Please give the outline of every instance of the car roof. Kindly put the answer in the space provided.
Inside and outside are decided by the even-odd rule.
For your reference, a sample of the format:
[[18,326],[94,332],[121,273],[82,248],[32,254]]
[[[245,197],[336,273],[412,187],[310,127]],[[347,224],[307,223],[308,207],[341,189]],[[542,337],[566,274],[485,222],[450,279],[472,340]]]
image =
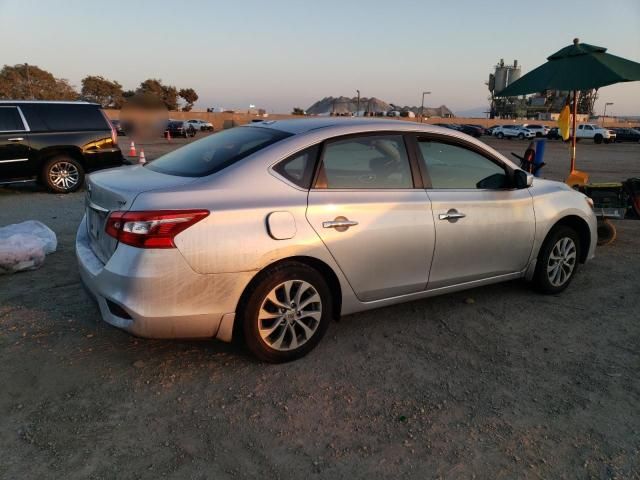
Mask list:
[[60,104],[83,105],[92,105],[99,106],[99,104],[93,102],[81,101],[61,101],[39,100],[0,100],[0,104],[13,104],[11,105],[20,104]]
[[282,131],[296,135],[316,130],[335,127],[345,127],[365,131],[371,126],[375,130],[380,130],[387,129],[391,131],[414,131],[418,130],[428,132],[430,131],[435,133],[442,132],[443,128],[437,125],[399,120],[389,120],[374,117],[365,118],[323,117],[321,118],[287,119],[285,120],[267,120],[260,122],[243,125],[243,127],[249,127],[270,128]]

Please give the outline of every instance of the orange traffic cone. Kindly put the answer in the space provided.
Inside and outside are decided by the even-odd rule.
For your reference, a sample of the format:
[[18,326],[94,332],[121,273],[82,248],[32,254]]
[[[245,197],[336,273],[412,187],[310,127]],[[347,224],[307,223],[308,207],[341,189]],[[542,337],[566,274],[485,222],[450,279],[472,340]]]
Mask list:
[[131,141],[130,148],[128,156],[131,157],[136,157],[137,155],[137,154],[134,141]]
[[146,162],[145,154],[143,149],[142,148],[140,153],[139,160],[139,164],[144,165]]

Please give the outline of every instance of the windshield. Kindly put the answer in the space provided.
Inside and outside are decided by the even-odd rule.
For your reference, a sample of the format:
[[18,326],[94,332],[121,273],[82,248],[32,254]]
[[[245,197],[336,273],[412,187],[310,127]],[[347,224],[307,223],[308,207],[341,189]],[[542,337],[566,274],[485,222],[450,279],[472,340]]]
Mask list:
[[217,172],[238,161],[293,134],[267,128],[245,127],[237,127],[214,134],[171,152],[147,164],[147,168],[162,173],[179,176],[192,177],[201,177]]

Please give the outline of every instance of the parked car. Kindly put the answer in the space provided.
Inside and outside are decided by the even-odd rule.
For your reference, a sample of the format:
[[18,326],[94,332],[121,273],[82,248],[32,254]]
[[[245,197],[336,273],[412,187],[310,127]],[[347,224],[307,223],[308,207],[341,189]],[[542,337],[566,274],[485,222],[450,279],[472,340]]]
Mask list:
[[182,138],[194,137],[196,134],[196,130],[193,125],[183,121],[170,120],[168,123],[163,136],[167,137],[167,132],[173,137],[184,137]]
[[526,128],[534,133],[536,137],[545,137],[547,136],[550,129],[548,126],[541,124],[524,124],[522,125],[525,129]]
[[519,125],[502,125],[493,129],[493,136],[501,139],[504,138],[519,138],[517,139],[533,138],[536,136],[535,133],[528,129]]
[[461,129],[459,125],[458,124],[448,123],[434,123],[433,125],[450,129],[452,130],[461,131]]
[[197,119],[193,119],[191,120],[187,120],[186,122],[194,127],[196,131],[212,131],[214,130],[213,123],[202,120]]
[[616,140],[616,135],[615,131],[603,128],[595,124],[581,124],[577,126],[577,132],[576,137],[578,140],[583,139],[593,139],[594,143],[598,144],[603,143],[609,143]]
[[640,130],[636,129],[628,128],[618,128],[614,129],[616,135],[615,142],[640,142]]
[[117,133],[99,105],[85,102],[0,101],[0,184],[5,184],[38,181],[54,193],[66,193],[75,191],[83,185],[85,173],[103,168],[122,165],[124,160],[117,143]]
[[494,129],[500,126],[501,125],[493,125],[485,129],[485,135],[489,135],[492,136],[493,134]]
[[265,361],[280,362],[302,357],[318,344],[333,317],[511,279],[527,278],[542,292],[557,294],[568,286],[580,265],[593,257],[596,244],[596,221],[589,198],[563,183],[532,177],[487,145],[460,133],[409,122],[321,118],[271,121],[223,130],[147,163],[90,175],[86,212],[77,232],[76,251],[82,280],[97,301],[104,321],[137,335],[152,338],[200,337],[227,340],[239,334],[254,354]]
[[558,127],[552,127],[547,134],[547,139],[554,140],[561,140],[562,138]]
[[462,132],[477,138],[478,137],[482,136],[484,132],[484,127],[468,124],[460,124],[459,127]]
[[115,130],[118,136],[125,136],[126,134],[125,130],[120,120],[116,119],[111,119],[113,120],[110,120],[112,126]]

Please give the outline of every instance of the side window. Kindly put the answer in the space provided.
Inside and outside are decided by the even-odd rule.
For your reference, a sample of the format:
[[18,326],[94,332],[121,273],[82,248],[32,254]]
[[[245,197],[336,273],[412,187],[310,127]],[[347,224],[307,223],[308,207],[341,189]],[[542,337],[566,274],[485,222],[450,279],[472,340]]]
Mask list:
[[432,188],[437,189],[499,189],[508,187],[508,179],[505,169],[481,155],[469,149],[456,145],[433,141],[419,141],[418,145],[423,161],[431,180]]
[[278,163],[274,168],[275,171],[294,184],[306,189],[310,188],[312,178],[315,164],[319,148],[318,146],[314,146],[296,154]]
[[329,142],[325,147],[316,188],[341,189],[396,189],[413,188],[413,181],[409,162],[403,137],[399,135],[370,135]]
[[21,118],[17,108],[15,107],[0,107],[0,131],[21,131],[25,129]]
[[72,104],[48,104],[37,106],[37,113],[49,130],[59,130],[63,131],[76,130],[104,130],[109,128],[103,115],[98,107],[92,105]]

